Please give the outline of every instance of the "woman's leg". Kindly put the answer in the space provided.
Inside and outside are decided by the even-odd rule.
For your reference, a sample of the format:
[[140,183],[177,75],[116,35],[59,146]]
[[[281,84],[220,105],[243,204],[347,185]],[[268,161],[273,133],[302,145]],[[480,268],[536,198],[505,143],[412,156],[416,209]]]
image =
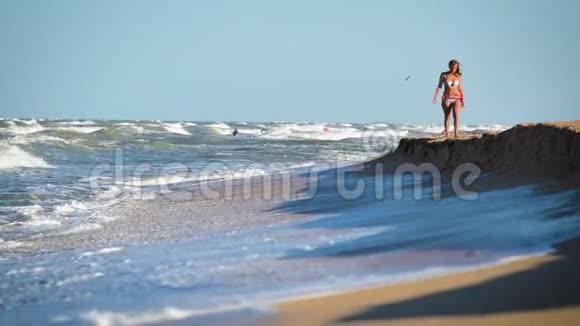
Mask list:
[[444,126],[445,130],[444,131],[445,137],[449,137],[450,118],[451,110],[451,106],[454,104],[450,104],[447,100],[443,99],[441,104],[444,114]]
[[453,102],[453,109],[454,129],[454,136],[457,137],[458,137],[459,133],[459,113],[461,110],[461,104],[459,100],[456,100],[454,104]]

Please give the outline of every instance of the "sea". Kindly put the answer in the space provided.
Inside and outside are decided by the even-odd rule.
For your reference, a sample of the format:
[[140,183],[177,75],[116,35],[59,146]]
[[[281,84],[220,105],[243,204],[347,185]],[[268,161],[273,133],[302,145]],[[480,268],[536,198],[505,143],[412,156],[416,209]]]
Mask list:
[[[580,212],[567,208],[577,202],[579,191],[539,192],[537,184],[526,184],[481,192],[475,198],[403,196],[399,198],[381,195],[393,188],[392,179],[352,174],[344,185],[337,172],[380,157],[394,150],[403,137],[440,136],[443,126],[388,123],[262,122],[235,122],[36,119],[1,118],[0,123],[0,325],[45,324],[129,325],[189,320],[194,324],[232,324],[232,320],[258,323],[275,314],[275,301],[322,295],[464,271],[549,252],[551,244],[580,235]],[[285,176],[315,176],[317,188],[307,193],[295,187],[288,196],[252,191],[247,195],[226,196],[209,188],[214,184],[239,190],[245,181]],[[511,125],[464,125],[461,133],[501,132]],[[358,180],[365,188],[353,196],[345,195],[344,188],[355,187]],[[196,195],[179,197],[190,190],[196,189]]]

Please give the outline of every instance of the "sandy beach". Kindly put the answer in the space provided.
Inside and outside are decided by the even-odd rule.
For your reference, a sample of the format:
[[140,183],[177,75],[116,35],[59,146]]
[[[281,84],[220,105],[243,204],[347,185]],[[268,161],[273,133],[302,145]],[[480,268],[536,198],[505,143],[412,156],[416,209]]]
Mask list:
[[[310,299],[284,302],[278,305],[280,312],[275,325],[327,325],[331,324],[392,325],[576,325],[580,320],[580,239],[574,239],[554,246],[555,250],[552,254],[513,261],[496,266],[458,274]],[[492,153],[482,151],[471,157],[479,159],[484,169],[493,170],[499,168],[500,174],[479,185],[479,190],[485,190],[514,187],[531,182],[549,181],[538,187],[538,191],[559,191],[578,188],[578,176],[569,155],[574,155],[575,144],[573,140],[566,143],[569,149],[558,153],[556,149],[549,146],[536,145],[542,141],[537,138],[569,131],[570,140],[578,136],[580,121],[536,124],[523,124],[508,132],[511,136],[491,135],[487,141],[496,141],[495,151],[504,146],[506,137],[521,138],[513,144],[523,148],[510,148],[494,158]],[[473,153],[473,147],[483,146],[482,136],[468,135],[457,139],[413,139],[401,141],[398,152],[408,143],[410,148],[403,159],[434,162],[441,168],[457,165],[457,157]],[[472,147],[470,151],[449,154],[449,143],[456,141],[463,142],[459,146]],[[535,144],[535,148],[527,152],[523,149],[530,149],[530,143]],[[576,210],[578,205],[572,205],[571,209]],[[538,133],[534,139],[532,130]]]
[[522,259],[485,269],[453,275],[394,285],[311,299],[285,302],[279,304],[280,317],[276,320],[275,325],[453,325],[576,325],[580,319],[580,240],[576,239],[557,245],[554,253],[550,255]]

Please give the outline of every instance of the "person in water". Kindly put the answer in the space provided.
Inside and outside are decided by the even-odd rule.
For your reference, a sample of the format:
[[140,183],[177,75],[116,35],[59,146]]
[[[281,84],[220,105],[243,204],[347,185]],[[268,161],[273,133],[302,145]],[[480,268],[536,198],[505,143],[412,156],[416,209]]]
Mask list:
[[239,133],[239,131],[237,129],[236,127],[232,133],[233,136],[237,136]]
[[444,88],[441,104],[444,112],[444,123],[445,129],[444,131],[445,137],[449,137],[450,117],[451,113],[453,110],[454,126],[454,136],[457,137],[459,133],[459,113],[465,105],[464,96],[462,85],[462,73],[460,67],[460,63],[455,59],[448,62],[449,70],[445,72],[441,73],[434,97],[433,103],[437,105],[437,100],[443,86]]

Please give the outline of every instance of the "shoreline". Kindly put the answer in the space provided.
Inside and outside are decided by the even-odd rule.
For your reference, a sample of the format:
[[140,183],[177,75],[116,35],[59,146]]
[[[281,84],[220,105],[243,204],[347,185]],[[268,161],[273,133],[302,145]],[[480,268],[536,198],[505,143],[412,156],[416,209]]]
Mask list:
[[[550,191],[559,191],[578,187],[580,183],[580,120],[562,122],[530,123],[520,124],[499,133],[469,134],[458,138],[402,138],[395,151],[364,162],[352,163],[353,166],[364,166],[363,170],[356,173],[360,176],[367,174],[376,174],[375,166],[378,162],[384,166],[383,175],[392,174],[401,163],[432,163],[441,171],[444,182],[449,176],[449,171],[460,163],[474,161],[481,166],[484,173],[490,172],[489,167],[495,158],[483,155],[473,155],[473,148],[484,150],[489,147],[503,149],[497,153],[499,157],[517,155],[517,160],[509,160],[509,169],[501,169],[492,171],[497,175],[490,178],[480,178],[477,183],[471,186],[472,190],[484,191],[542,182],[551,181],[541,190]],[[76,248],[79,243],[86,247],[103,246],[120,246],[128,244],[108,234],[120,228],[130,231],[137,243],[150,241],[152,232],[156,235],[162,233],[157,231],[162,229],[168,232],[152,239],[159,240],[172,240],[175,234],[180,238],[197,236],[196,226],[192,225],[188,230],[173,228],[169,229],[158,221],[164,213],[155,214],[156,219],[135,209],[120,209],[127,203],[121,203],[106,212],[115,218],[109,222],[103,222],[89,232],[58,233],[45,238],[37,238],[25,239],[26,246],[12,248],[5,255],[36,254]],[[229,180],[212,180],[206,184],[220,195],[215,198],[207,198],[200,195],[199,184],[175,184],[176,191],[167,196],[161,196],[154,200],[143,200],[142,205],[156,212],[160,210],[157,206],[178,206],[192,216],[200,215],[200,210],[191,209],[192,202],[208,210],[201,212],[207,215],[208,211],[221,213],[221,209],[215,209],[221,204],[236,205],[236,209],[247,193],[243,186],[249,179],[251,184],[249,192],[251,198],[258,198],[261,190],[264,185],[261,176]],[[557,147],[557,160],[551,160],[537,164],[517,148],[512,151],[504,148],[506,143],[518,141],[518,137],[532,144],[524,149],[529,149],[538,142],[536,136],[557,136],[571,143],[565,148]],[[307,177],[299,173],[291,173],[289,196],[281,193],[283,183],[277,174],[266,176],[273,179],[272,187],[273,195],[269,200],[254,200],[256,205],[241,205],[245,207],[253,206],[257,208],[270,209],[285,201],[298,198],[301,190],[311,184]],[[182,214],[173,214],[177,223],[191,224],[191,218],[183,218]],[[234,185],[230,199],[226,198],[226,186],[229,182]],[[531,161],[532,166],[513,166],[523,160]],[[329,165],[329,171],[337,171],[349,167]],[[553,154],[548,151],[542,151],[540,157],[548,157]],[[134,225],[130,223],[135,219],[147,222]],[[543,172],[547,165],[555,167],[552,171]],[[284,219],[295,220],[303,216],[288,216]],[[249,209],[251,214],[260,214],[256,209]],[[140,234],[148,234],[146,240]],[[177,211],[174,207],[170,211]]]
[[[553,244],[554,252],[467,271],[426,278],[421,280],[376,286],[370,288],[295,300],[287,300],[276,303],[279,313],[273,321],[274,325],[382,324],[401,325],[568,325],[580,319],[580,253],[580,238],[573,238],[564,242]],[[397,150],[369,163],[370,168],[374,164],[394,162],[387,170],[392,170],[401,162],[431,163],[443,171],[450,171],[466,161],[478,164],[484,173],[493,171],[497,177],[486,180],[475,188],[484,191],[536,183],[538,192],[559,192],[578,188],[580,184],[578,158],[580,154],[580,120],[563,122],[532,124],[521,124],[500,133],[458,138],[403,138]]]
[[[561,323],[543,315],[574,316],[580,306],[580,287],[570,273],[580,273],[578,249],[562,251],[562,240],[579,236],[577,220],[580,207],[580,167],[575,159],[580,153],[580,138],[577,129],[519,125],[503,133],[478,135],[468,139],[402,139],[396,151],[362,164],[364,168],[349,175],[346,181],[364,181],[366,191],[349,202],[340,192],[338,176],[349,168],[334,167],[311,179],[307,175],[293,174],[285,188],[284,176],[274,178],[269,199],[263,197],[267,185],[262,177],[209,182],[215,196],[205,197],[200,184],[177,183],[171,193],[141,202],[123,201],[111,207],[112,216],[122,215],[94,230],[34,239],[30,246],[10,249],[15,256],[29,257],[25,265],[37,260],[60,261],[69,252],[87,260],[102,249],[114,248],[129,266],[136,260],[153,269],[153,276],[136,272],[134,277],[162,288],[168,285],[180,290],[203,283],[211,297],[212,286],[242,281],[253,286],[254,295],[265,289],[277,294],[264,301],[256,295],[247,300],[249,312],[278,302],[279,316],[274,310],[258,316],[260,322],[284,325],[307,324],[351,323],[464,325],[478,322],[507,315],[510,323],[526,325],[537,320],[552,324]],[[390,193],[392,168],[403,163],[436,165],[446,183],[452,169],[466,159],[481,165],[485,176],[469,187],[482,194],[483,202],[461,202],[448,184],[443,188],[443,198],[452,200],[437,203],[424,200],[399,201]],[[236,310],[192,316],[186,308],[178,322],[192,323],[214,317],[227,323],[235,319]],[[556,265],[558,271],[520,281],[501,282],[490,290],[479,290],[485,284]],[[113,267],[110,276],[94,264],[94,291],[104,297],[98,282],[112,281],[116,273],[126,271]],[[169,320],[154,319],[166,324],[172,321],[171,303],[168,309],[150,314],[145,310],[134,316],[162,318],[169,312]],[[222,246],[197,269],[193,269],[194,263],[207,247],[213,250]],[[565,285],[555,285],[556,293],[541,287],[536,292],[529,289],[561,281],[562,272],[568,279]],[[376,185],[382,185],[388,196],[378,199]],[[446,217],[441,222],[427,223],[430,215]],[[131,314],[111,312],[113,318],[132,318]],[[222,296],[214,306],[226,306],[229,299]],[[172,266],[168,271],[154,269],[158,265]],[[228,252],[239,256],[230,263]],[[559,242],[552,253],[544,250]],[[312,185],[318,190],[305,197]],[[192,298],[205,290],[189,292]],[[404,190],[411,190],[416,184],[408,184]],[[525,191],[510,191],[525,185]],[[540,302],[528,301],[538,295]],[[399,254],[381,256],[374,254],[393,253]],[[413,222],[423,215],[424,221]],[[205,272],[204,279],[196,279]]]
[[[298,305],[318,306],[320,301],[323,305],[328,299],[356,297],[364,293],[401,287],[405,287],[448,278],[490,270],[503,269],[507,266],[525,264],[528,260],[531,264],[537,262],[548,262],[554,260],[553,256],[555,249],[549,245],[550,249],[540,250],[525,254],[505,257],[501,258],[496,261],[462,266],[448,267],[433,267],[444,269],[439,272],[430,272],[424,273],[420,271],[408,273],[404,275],[394,275],[395,280],[388,280],[374,281],[369,284],[355,285],[334,291],[325,290],[318,292],[313,292],[274,297],[274,303],[270,303],[265,299],[261,299],[252,303],[244,303],[237,305],[218,307],[214,310],[189,312],[183,309],[184,315],[191,314],[186,317],[153,322],[154,325],[185,325],[194,324],[202,320],[219,320],[226,315],[234,315],[238,323],[244,325],[295,325],[299,323],[305,325],[318,325],[327,324],[328,320],[322,321],[312,317],[319,313],[314,309],[308,312],[300,307],[296,310]],[[163,314],[160,310],[157,314]],[[218,322],[218,326],[224,324]]]
[[277,314],[269,325],[331,325],[335,324],[380,325],[524,325],[569,325],[580,319],[580,280],[577,276],[580,271],[580,236],[553,246],[556,251],[546,254],[522,258],[468,271],[373,287],[333,294],[279,301],[276,305]]

